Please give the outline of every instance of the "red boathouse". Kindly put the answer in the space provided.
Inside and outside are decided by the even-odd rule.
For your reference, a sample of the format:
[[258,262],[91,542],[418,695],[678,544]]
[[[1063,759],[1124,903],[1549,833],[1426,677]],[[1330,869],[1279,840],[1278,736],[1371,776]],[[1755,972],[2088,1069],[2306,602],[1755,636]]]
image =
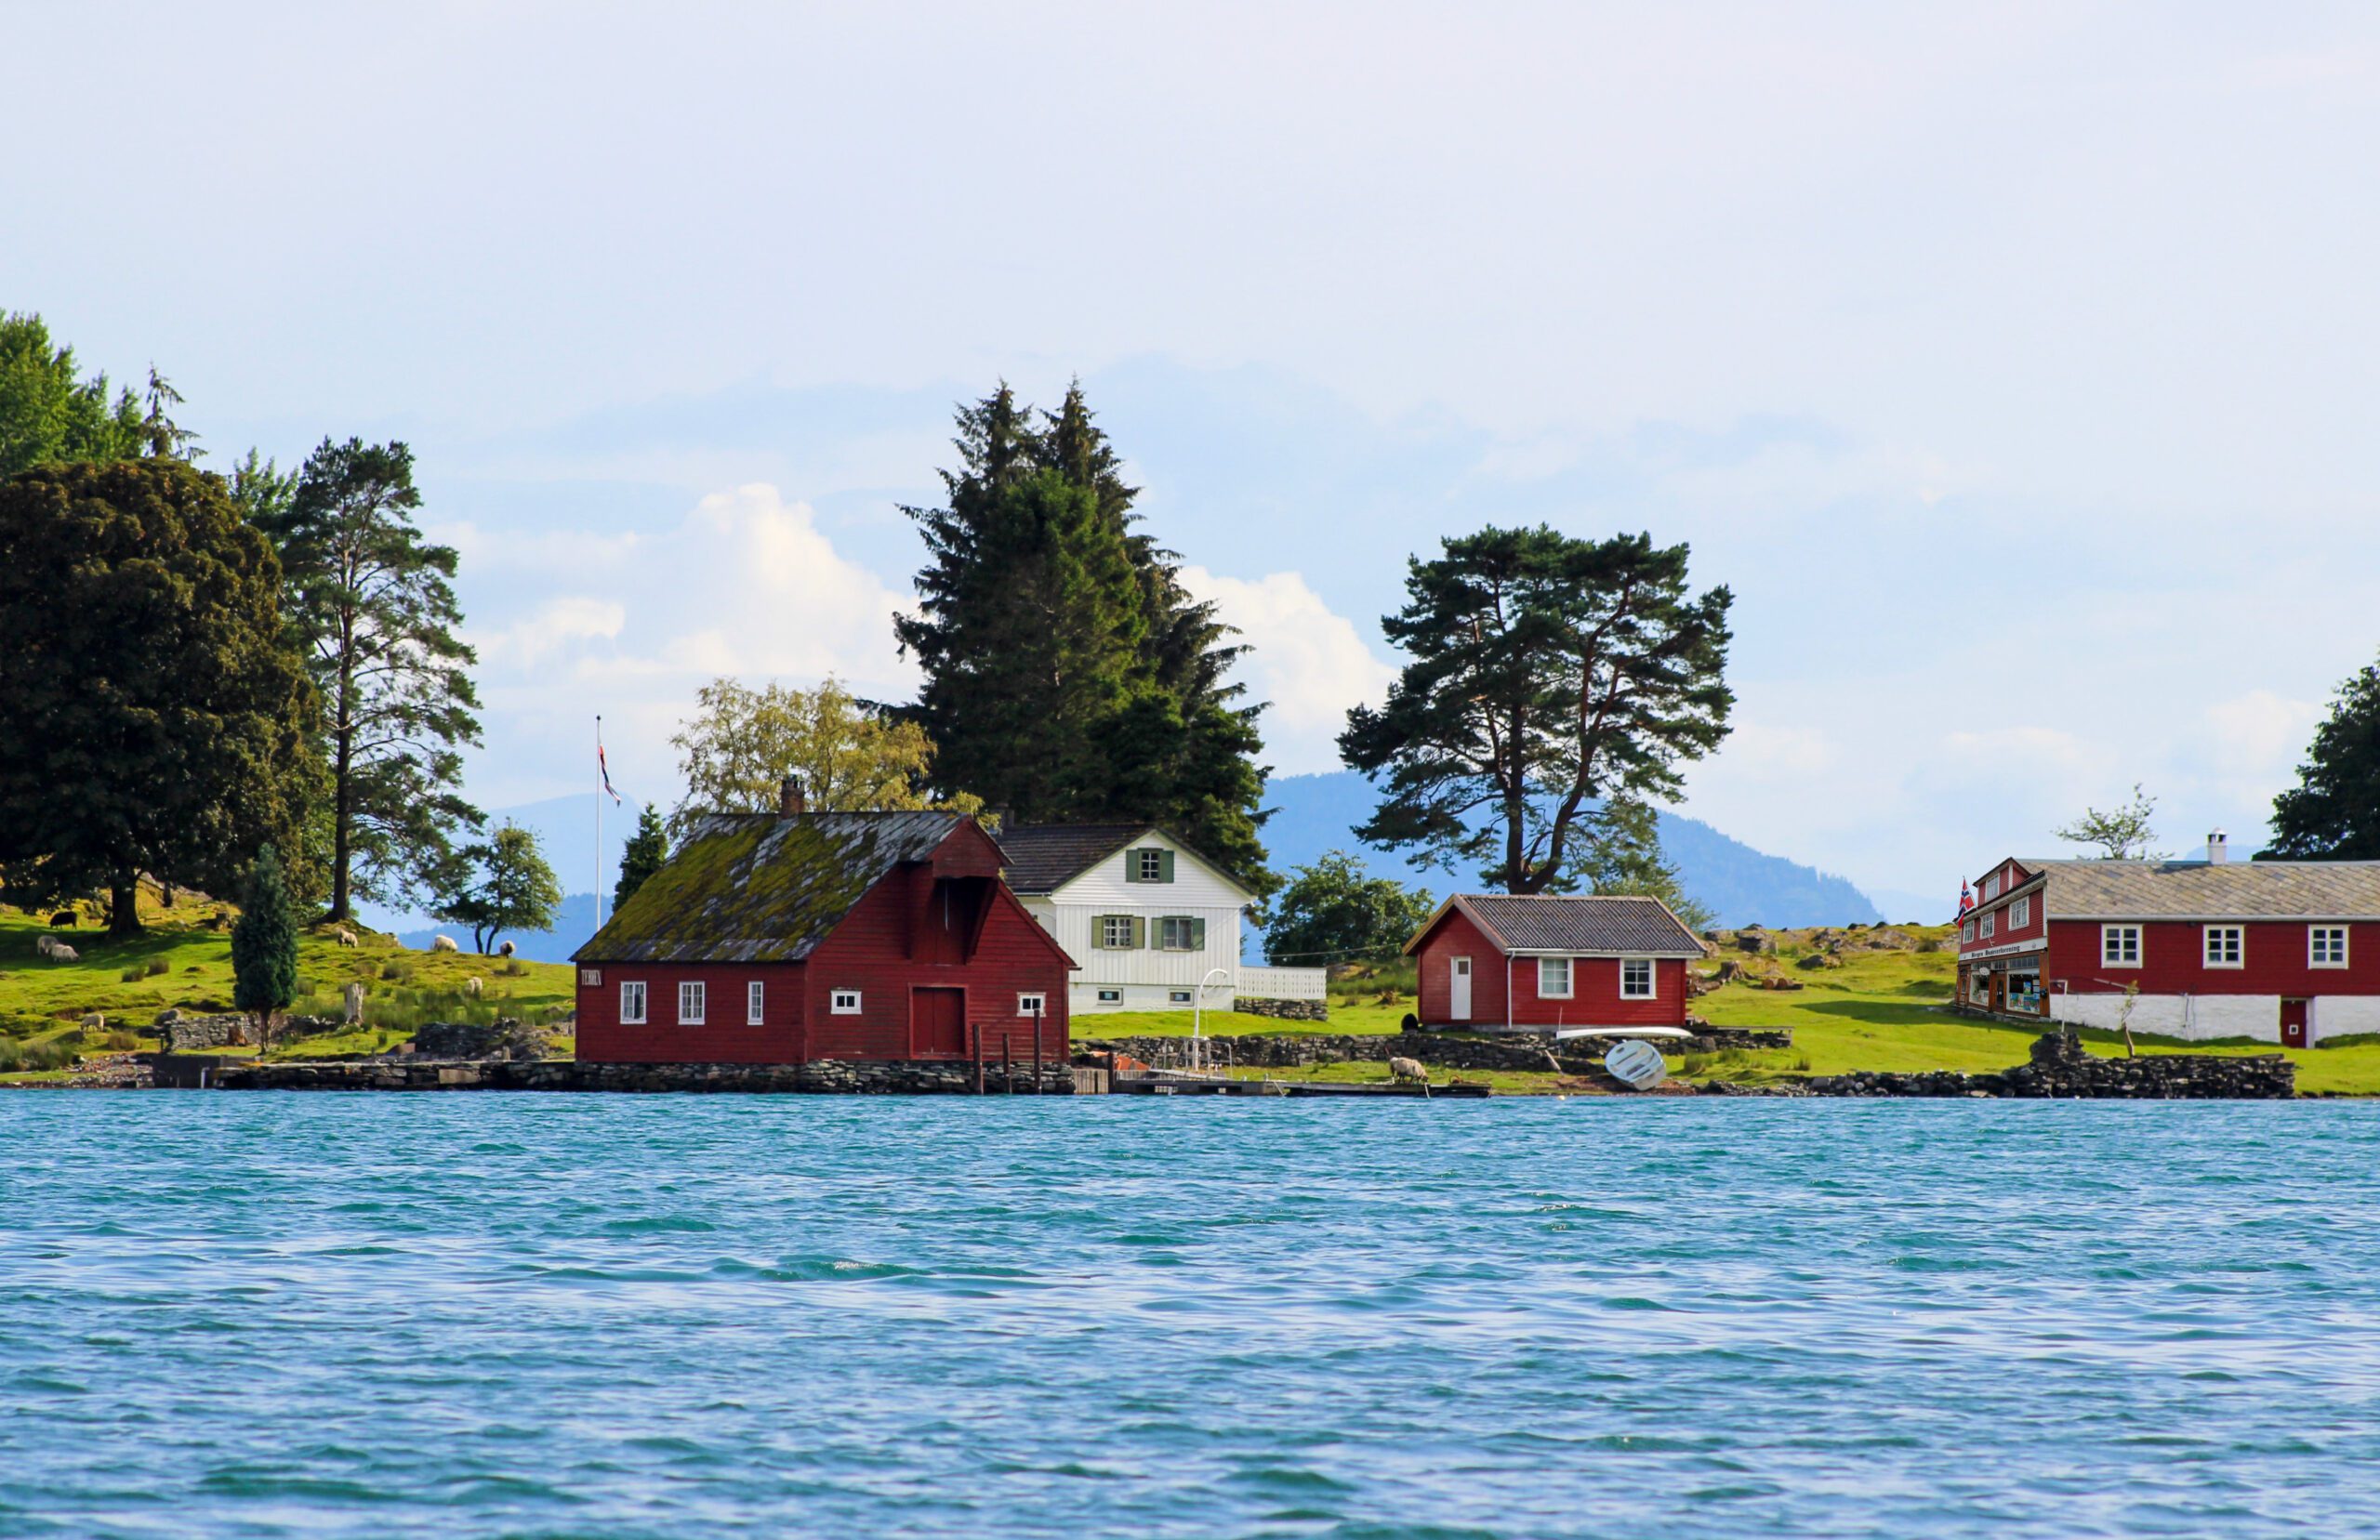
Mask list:
[[821,1060],[952,1061],[1006,1051],[1020,1061],[1039,1056],[1063,1061],[1068,1044],[1067,983],[1073,961],[1001,882],[1002,852],[972,818],[944,811],[806,813],[789,791],[786,813],[709,816],[574,957],[577,969],[577,1059],[592,1062],[799,1063]]
[[1427,1027],[1475,1030],[1608,1026],[1684,1027],[1687,1013],[1686,965],[1708,954],[1704,943],[1659,901],[1648,897],[1462,895],[1447,900],[1404,949],[1417,957],[1420,1020]]

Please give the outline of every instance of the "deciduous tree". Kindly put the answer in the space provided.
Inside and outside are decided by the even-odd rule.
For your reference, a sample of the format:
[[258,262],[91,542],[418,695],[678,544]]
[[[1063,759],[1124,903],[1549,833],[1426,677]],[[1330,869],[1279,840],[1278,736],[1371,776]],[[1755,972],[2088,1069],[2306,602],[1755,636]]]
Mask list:
[[453,588],[457,552],[425,541],[413,520],[420,505],[410,450],[402,441],[372,446],[353,438],[340,445],[326,440],[307,461],[287,508],[263,517],[286,568],[290,618],[306,646],[325,704],[324,754],[332,782],[328,917],[350,918],[356,897],[387,901],[422,891],[452,849],[455,830],[479,827],[483,817],[460,796],[461,748],[479,743],[478,700],[469,671],[475,654],[455,633],[462,616]]
[[0,482],[0,867],[20,902],[108,889],[112,933],[138,931],[137,878],[145,872],[168,884],[227,892],[263,843],[290,848],[321,785],[308,741],[319,723],[317,695],[290,644],[279,608],[281,573],[268,540],[238,517],[219,480],[172,459],[40,467]]
[[1322,966],[1340,961],[1392,959],[1434,911],[1430,894],[1388,878],[1369,876],[1351,854],[1333,849],[1311,864],[1293,869],[1285,886],[1274,896],[1263,937],[1268,962],[1291,966]]
[[2328,717],[2319,726],[2295,785],[2275,798],[2270,848],[2259,856],[2279,859],[2380,860],[2380,665],[2367,665],[2339,687]]
[[561,887],[535,833],[508,821],[485,842],[467,847],[441,864],[441,887],[434,913],[438,918],[471,928],[476,951],[484,956],[506,931],[550,931],[562,898]]
[[942,806],[968,813],[980,809],[981,801],[963,794],[938,800],[930,788],[935,750],[922,728],[862,703],[831,675],[813,691],[770,683],[755,690],[731,678],[718,678],[699,692],[697,713],[673,737],[687,791],[669,820],[670,835],[680,839],[704,813],[774,811],[784,777],[798,777],[812,811],[903,810]]
[[1576,883],[1580,851],[1594,834],[1589,815],[1598,798],[1670,799],[1682,789],[1681,764],[1704,757],[1724,739],[1734,697],[1724,682],[1731,595],[1723,586],[1695,596],[1687,586],[1688,546],[1657,547],[1646,534],[1581,541],[1545,528],[1493,529],[1445,542],[1441,557],[1409,563],[1407,606],[1382,622],[1387,637],[1410,657],[1382,708],[1356,707],[1339,741],[1344,760],[1382,788],[1382,803],[1358,833],[1367,840],[1449,868],[1478,862],[1491,882],[1514,893],[1558,892]]
[[2156,838],[2151,823],[2156,803],[2136,782],[2130,801],[2106,810],[2089,807],[2074,823],[2052,831],[2055,837],[2074,844],[2100,847],[2103,860],[2157,860],[2161,857],[2150,849]]

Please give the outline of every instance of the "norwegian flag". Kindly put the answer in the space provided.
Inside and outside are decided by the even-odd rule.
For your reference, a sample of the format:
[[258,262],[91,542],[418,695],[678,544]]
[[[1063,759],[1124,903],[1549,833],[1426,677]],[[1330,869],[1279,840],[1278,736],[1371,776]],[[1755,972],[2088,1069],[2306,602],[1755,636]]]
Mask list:
[[624,800],[613,786],[608,774],[608,766],[603,748],[599,739],[598,751],[599,775],[602,791],[611,796],[615,805],[621,805]]
[[1975,902],[1971,886],[1963,880],[1957,913],[1957,917],[1963,919],[1974,906]]

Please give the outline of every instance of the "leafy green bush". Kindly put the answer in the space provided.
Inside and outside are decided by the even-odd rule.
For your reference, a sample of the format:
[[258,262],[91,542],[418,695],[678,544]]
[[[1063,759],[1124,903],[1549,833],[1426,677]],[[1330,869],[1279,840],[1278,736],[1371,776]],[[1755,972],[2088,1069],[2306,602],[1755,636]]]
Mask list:
[[137,965],[123,970],[119,976],[121,982],[135,983],[141,981],[146,976],[146,970],[141,967]]
[[32,1071],[51,1071],[73,1067],[80,1058],[73,1048],[60,1041],[36,1045],[18,1042],[12,1039],[0,1039],[0,1073]]
[[416,976],[415,965],[410,960],[393,959],[382,964],[377,976],[383,981],[403,984],[410,984]]
[[166,958],[161,956],[151,959],[146,968],[146,975],[150,977],[164,976],[170,972],[171,965]]

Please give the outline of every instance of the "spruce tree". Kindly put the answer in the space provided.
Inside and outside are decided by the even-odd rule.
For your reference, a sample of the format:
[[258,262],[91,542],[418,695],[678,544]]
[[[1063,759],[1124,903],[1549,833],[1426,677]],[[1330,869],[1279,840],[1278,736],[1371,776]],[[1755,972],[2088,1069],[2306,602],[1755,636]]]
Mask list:
[[640,813],[635,830],[624,846],[620,872],[613,898],[615,915],[666,862],[668,850],[665,821],[654,805],[647,802]]
[[231,935],[234,1008],[250,1016],[260,1047],[269,1046],[273,1020],[290,1005],[297,995],[298,925],[275,847],[269,843],[261,848],[247,875],[241,896],[242,914]]

